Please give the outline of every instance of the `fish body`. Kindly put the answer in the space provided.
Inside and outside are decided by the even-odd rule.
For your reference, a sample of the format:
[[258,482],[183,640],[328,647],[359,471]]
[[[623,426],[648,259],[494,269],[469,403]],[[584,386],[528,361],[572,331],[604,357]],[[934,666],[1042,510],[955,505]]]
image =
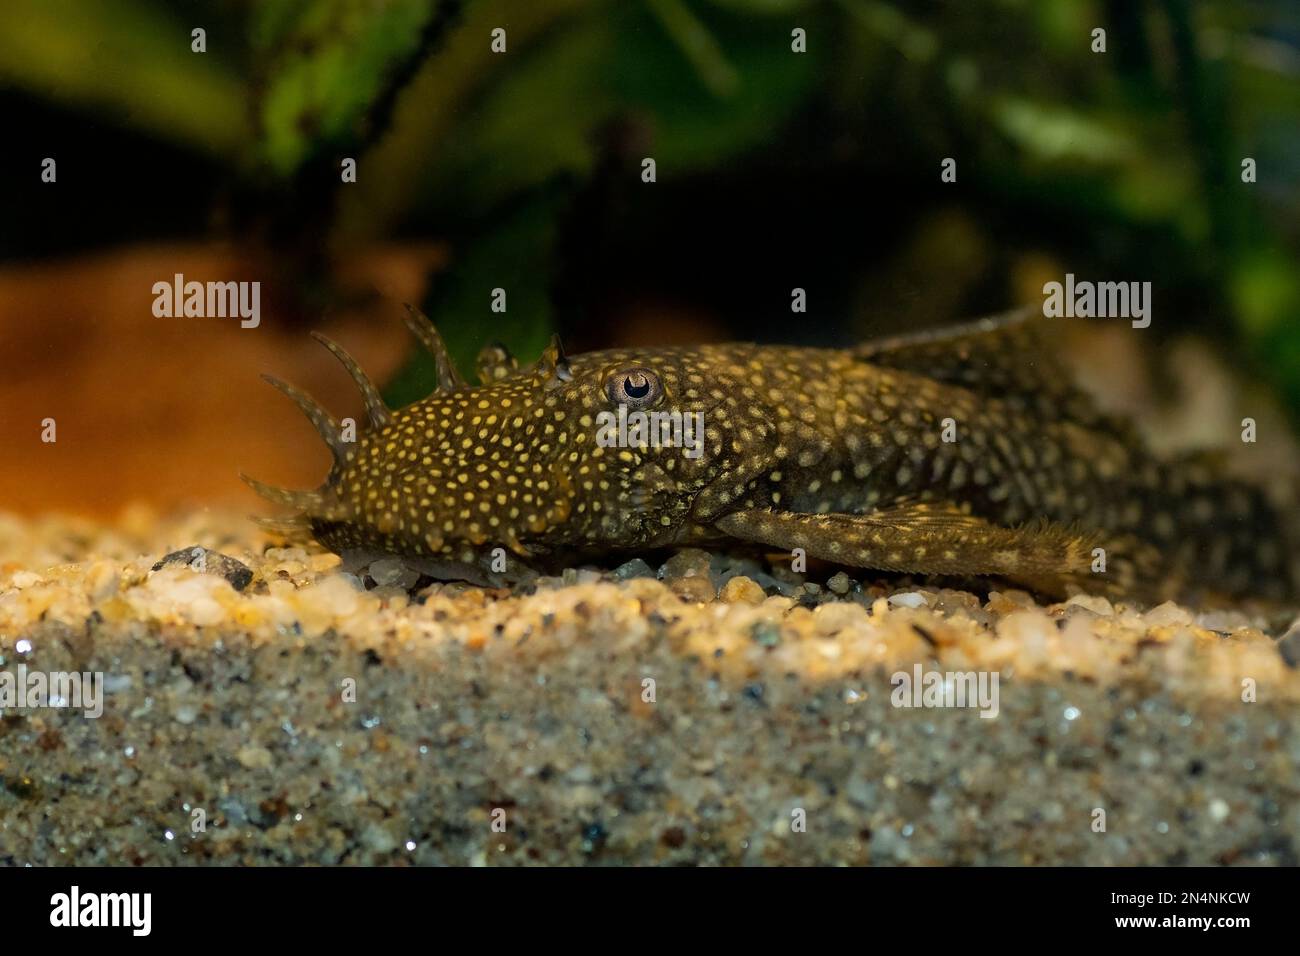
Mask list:
[[1000,578],[1052,597],[1075,590],[1156,599],[1207,587],[1228,594],[1294,598],[1299,572],[1292,533],[1258,488],[1221,480],[1204,461],[1163,462],[1151,457],[1128,424],[1105,417],[1070,383],[1045,338],[1045,319],[1021,313],[943,331],[886,340],[849,350],[739,344],[599,351],[566,358],[556,341],[536,364],[521,369],[497,346],[479,358],[479,387],[461,381],[431,325],[414,313],[409,323],[438,361],[441,385],[431,397],[391,412],[346,353],[327,339],[365,394],[371,426],[352,443],[342,442],[330,416],[293,388],[275,383],[299,402],[335,452],[335,467],[315,492],[285,492],[252,483],[270,498],[301,509],[297,524],[333,550],[399,554],[451,569],[482,567],[505,554],[527,566],[668,547],[743,544],[802,553],[841,565],[929,575]]

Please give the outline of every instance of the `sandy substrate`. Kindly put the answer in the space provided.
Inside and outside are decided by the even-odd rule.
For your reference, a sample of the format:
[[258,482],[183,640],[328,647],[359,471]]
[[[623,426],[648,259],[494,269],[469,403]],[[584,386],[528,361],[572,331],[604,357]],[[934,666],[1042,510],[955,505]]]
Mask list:
[[[656,569],[637,560],[614,571],[574,570],[511,592],[425,582],[391,561],[352,576],[328,552],[274,546],[240,516],[200,514],[169,522],[139,511],[112,525],[0,518],[0,672],[102,672],[106,686],[100,718],[66,708],[4,709],[0,722],[0,864],[316,863],[511,864],[1295,864],[1300,843],[1300,633],[1278,641],[1288,617],[1269,612],[1130,608],[1087,596],[1043,607],[1021,592],[972,593],[837,575],[781,573],[747,559],[683,552]],[[997,716],[981,717],[981,707],[895,707],[892,675],[997,676]],[[212,548],[196,571],[181,558],[153,570],[167,553],[194,545]]]

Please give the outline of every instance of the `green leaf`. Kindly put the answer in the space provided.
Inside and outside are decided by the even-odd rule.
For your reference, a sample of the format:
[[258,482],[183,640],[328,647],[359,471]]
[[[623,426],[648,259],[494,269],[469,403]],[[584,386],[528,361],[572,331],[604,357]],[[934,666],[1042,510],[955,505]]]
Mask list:
[[356,141],[363,136],[362,124],[378,97],[420,47],[421,32],[433,13],[433,0],[378,4],[354,0],[309,0],[292,5],[262,4],[253,35],[258,48],[267,59],[265,88],[260,103],[263,157],[278,174],[288,175],[319,150]]

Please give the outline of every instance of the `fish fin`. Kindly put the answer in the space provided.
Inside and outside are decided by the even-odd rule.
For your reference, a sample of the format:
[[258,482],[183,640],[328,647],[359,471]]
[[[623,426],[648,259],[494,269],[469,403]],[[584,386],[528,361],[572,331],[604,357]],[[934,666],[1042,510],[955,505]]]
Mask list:
[[320,491],[306,491],[286,489],[266,484],[240,471],[239,477],[260,496],[273,503],[293,508],[306,513],[320,513],[324,508],[326,500]]
[[542,377],[550,382],[559,383],[572,381],[572,374],[566,354],[558,334],[553,334],[549,344],[536,364],[535,369]]
[[871,364],[917,374],[1000,400],[1047,421],[1070,421],[1083,426],[1103,430],[1141,444],[1131,424],[1099,410],[1092,398],[1074,383],[1072,374],[1060,357],[1060,346],[1050,339],[1049,323],[1037,305],[958,325],[889,337],[857,346],[855,356]]
[[[1011,311],[959,324],[888,336],[863,343],[853,350],[858,357],[880,364],[897,362],[910,369],[922,360],[949,362],[953,356],[963,352],[981,357],[983,352],[991,350],[1038,348],[1036,325],[1040,325],[1041,310],[1035,306],[1025,306]],[[930,346],[942,346],[943,354],[936,354],[930,350]]]
[[517,555],[524,558],[528,558],[532,555],[532,551],[519,540],[513,529],[507,528],[505,535],[505,541],[508,547]]
[[811,557],[849,566],[908,573],[949,576],[990,576],[1002,578],[1044,595],[1063,598],[1072,588],[1097,593],[1127,593],[1137,582],[1126,563],[1110,560],[1107,573],[1093,573],[1095,548],[1106,547],[1099,534],[1044,521],[1013,528],[1000,526],[947,505],[905,504],[865,514],[816,514],[755,510],[733,512],[714,521],[715,527],[733,537],[785,550],[801,547]]
[[304,514],[287,517],[250,516],[252,521],[260,527],[269,532],[291,540],[306,540],[312,538],[312,529],[309,517]]
[[262,374],[263,379],[297,404],[314,426],[333,454],[336,468],[346,459],[348,449],[340,434],[339,425],[332,415],[310,396],[293,386],[269,374]]
[[371,428],[382,428],[391,422],[391,413],[383,401],[378,389],[353,357],[340,345],[320,332],[311,332],[312,337],[330,351],[338,360],[349,374],[361,393],[367,412],[368,420]]
[[444,341],[429,318],[411,305],[406,304],[407,315],[403,318],[408,328],[434,359],[437,373],[439,392],[450,392],[466,387],[466,382],[452,361]]

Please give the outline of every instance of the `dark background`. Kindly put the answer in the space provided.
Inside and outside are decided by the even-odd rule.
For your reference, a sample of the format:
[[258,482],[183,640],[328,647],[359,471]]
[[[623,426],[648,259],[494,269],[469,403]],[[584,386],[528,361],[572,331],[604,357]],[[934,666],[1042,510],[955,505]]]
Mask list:
[[[355,351],[396,403],[414,400],[433,383],[395,321],[401,301],[419,302],[439,326],[465,371],[483,342],[501,339],[529,362],[555,329],[571,349],[739,338],[832,345],[952,321],[1041,299],[1042,284],[1072,272],[1081,279],[1153,282],[1153,327],[1097,326],[1090,345],[1111,385],[1133,403],[1190,405],[1175,380],[1206,353],[1296,423],[1300,385],[1300,7],[1288,1],[1199,3],[1182,0],[939,2],[680,0],[173,2],[162,0],[8,0],[0,10],[0,113],[7,131],[0,182],[0,399],[12,465],[0,496],[13,507],[103,509],[136,498],[210,500],[236,490],[233,465],[277,460],[297,474],[308,434],[255,375],[272,369],[344,404],[356,401],[305,332],[324,327]],[[149,288],[179,271],[196,280],[257,279],[263,283],[263,327],[245,331],[226,319],[154,319]],[[60,420],[60,448],[35,443],[44,416]],[[807,290],[808,314],[790,314],[791,288]],[[340,182],[340,158],[357,158],[358,182]],[[57,184],[39,181],[44,156],[58,160]],[[506,315],[488,309],[494,287],[508,290]],[[1257,160],[1258,182],[1241,182],[1242,157]],[[943,158],[957,159],[957,183],[940,182]],[[507,53],[490,51],[493,28],[507,30]],[[791,52],[792,29],[807,31],[807,53]],[[641,182],[641,160],[656,159],[657,182]],[[206,53],[191,52],[192,28],[206,29]],[[1096,27],[1106,29],[1106,53],[1091,51]]]

